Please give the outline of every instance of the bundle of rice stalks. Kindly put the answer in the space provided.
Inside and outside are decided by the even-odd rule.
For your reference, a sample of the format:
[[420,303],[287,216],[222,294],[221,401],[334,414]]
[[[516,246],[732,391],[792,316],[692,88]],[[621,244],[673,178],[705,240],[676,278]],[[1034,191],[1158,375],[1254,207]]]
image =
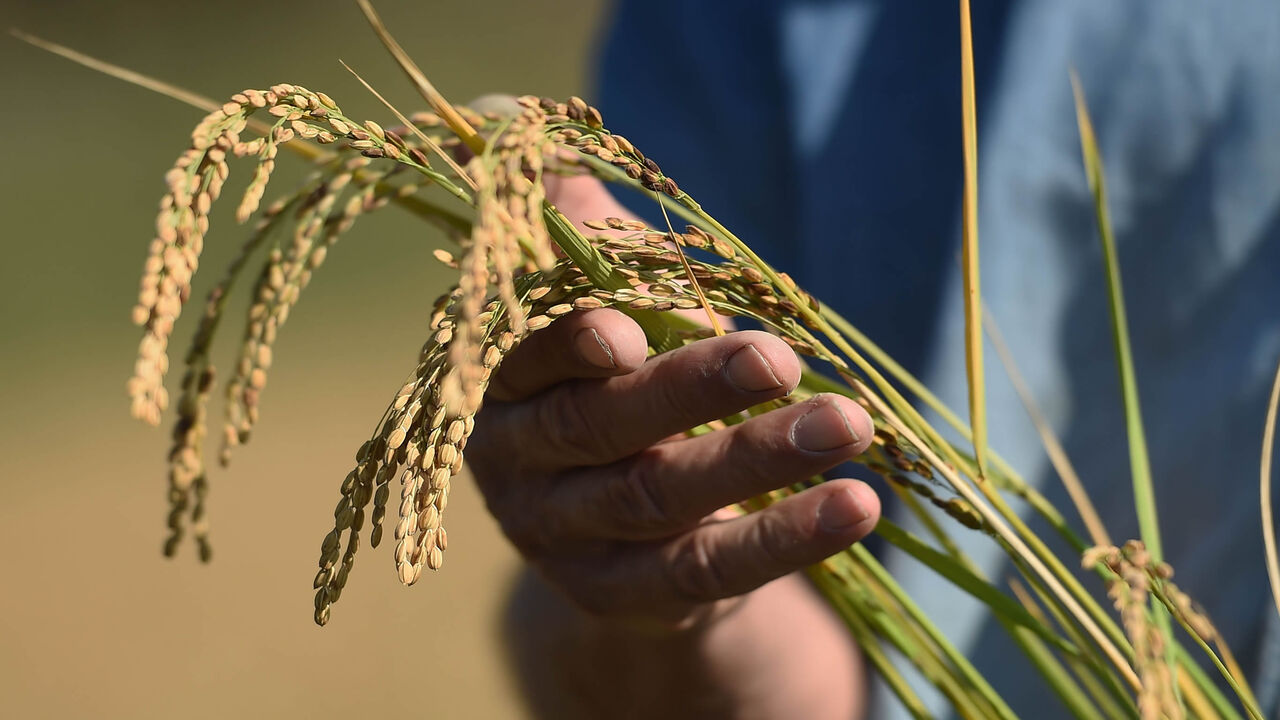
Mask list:
[[[278,334],[333,245],[363,215],[395,204],[446,230],[458,247],[436,257],[458,273],[458,283],[436,301],[417,361],[340,483],[332,528],[322,539],[315,581],[315,622],[326,624],[349,579],[363,537],[375,548],[382,542],[393,485],[400,490],[393,532],[396,572],[408,586],[442,565],[448,545],[443,519],[489,380],[518,344],[570,313],[612,307],[635,318],[658,354],[722,332],[719,317],[744,317],[780,336],[812,364],[797,392],[753,413],[803,401],[820,392],[840,392],[865,407],[875,423],[875,441],[860,462],[883,477],[933,536],[927,541],[883,518],[878,534],[987,606],[1043,675],[1047,687],[1076,717],[1262,717],[1240,668],[1203,611],[1172,583],[1172,569],[1163,562],[1100,162],[1084,102],[1077,100],[1082,144],[1105,251],[1143,537],[1117,546],[1110,540],[1046,424],[1039,427],[1088,531],[1088,541],[986,444],[977,214],[976,125],[967,2],[961,2],[965,156],[964,255],[970,418],[963,422],[857,329],[763,260],[632,143],[607,129],[600,113],[581,99],[519,98],[513,114],[480,113],[448,103],[401,50],[366,1],[360,8],[433,110],[406,116],[395,110],[396,126],[349,117],[329,95],[286,83],[244,91],[219,104],[33,38],[25,38],[75,60],[203,107],[209,112],[168,174],[133,318],[144,329],[135,371],[128,384],[134,417],[158,425],[167,406],[168,339],[188,299],[209,225],[208,213],[236,162],[251,163],[253,179],[236,213],[254,229],[205,302],[198,332],[186,354],[169,458],[169,556],[189,531],[208,561],[206,441],[210,429],[208,401],[217,382],[209,352],[234,283],[256,263],[242,342],[227,378],[219,457],[224,466],[258,422]],[[895,649],[966,718],[1013,718],[1005,702],[864,547],[855,545],[809,569],[808,573],[846,623],[865,655],[914,716],[929,716],[924,704],[889,655]],[[667,212],[684,220],[683,230],[615,218],[590,220],[582,233],[545,199],[546,174],[588,174],[649,195]],[[1008,555],[1020,576],[1006,586],[981,575],[952,539],[963,532],[985,533]],[[260,208],[281,149],[296,151],[315,165],[303,185]],[[1075,550],[1059,558],[1010,507],[1009,496],[1026,500]],[[1228,701],[1183,646],[1188,639],[1210,658],[1236,696]],[[1078,564],[1097,577],[1118,614],[1107,612],[1072,570]],[[957,445],[928,422],[912,400],[932,409],[967,440]],[[797,484],[741,504],[750,513],[806,488]],[[956,521],[949,529],[924,510],[928,504]],[[746,419],[741,414],[689,432],[701,433]],[[673,310],[705,310],[706,325]],[[420,192],[431,185],[447,191],[443,199]],[[1264,509],[1270,455],[1264,453]]]

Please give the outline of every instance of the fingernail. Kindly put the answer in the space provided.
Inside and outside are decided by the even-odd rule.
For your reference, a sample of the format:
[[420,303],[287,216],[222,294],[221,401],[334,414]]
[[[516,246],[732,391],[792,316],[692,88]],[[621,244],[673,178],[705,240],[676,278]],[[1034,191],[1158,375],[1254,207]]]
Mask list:
[[606,369],[615,369],[616,365],[612,350],[595,329],[585,328],[577,333],[574,338],[575,349],[582,358],[594,366]]
[[826,402],[815,407],[799,418],[793,426],[792,437],[798,448],[811,452],[825,452],[856,443],[859,439],[850,424],[848,419],[836,403]]
[[864,521],[870,517],[870,513],[863,507],[852,490],[846,489],[832,495],[822,502],[818,510],[818,525],[824,531],[833,533],[845,530]]
[[729,357],[724,368],[726,379],[736,388],[745,392],[759,392],[778,388],[782,385],[761,353],[750,343],[736,351]]

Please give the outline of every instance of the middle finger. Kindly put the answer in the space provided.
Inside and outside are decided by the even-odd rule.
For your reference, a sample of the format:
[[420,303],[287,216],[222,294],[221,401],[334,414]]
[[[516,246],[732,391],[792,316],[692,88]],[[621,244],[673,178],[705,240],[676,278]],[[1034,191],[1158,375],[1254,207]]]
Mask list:
[[562,383],[524,402],[488,407],[485,418],[487,427],[479,429],[479,444],[508,449],[509,463],[523,470],[555,471],[610,463],[635,453],[674,434],[789,393],[799,383],[799,363],[793,351],[778,338],[760,331],[745,331],[700,341],[647,360],[637,372],[606,379],[583,379]]
[[868,414],[850,398],[825,393],[803,403],[775,410],[733,427],[696,437],[654,446],[614,464],[574,471],[550,488],[539,521],[565,535],[630,540],[656,539],[691,528],[720,507],[807,479],[867,450],[874,432]]

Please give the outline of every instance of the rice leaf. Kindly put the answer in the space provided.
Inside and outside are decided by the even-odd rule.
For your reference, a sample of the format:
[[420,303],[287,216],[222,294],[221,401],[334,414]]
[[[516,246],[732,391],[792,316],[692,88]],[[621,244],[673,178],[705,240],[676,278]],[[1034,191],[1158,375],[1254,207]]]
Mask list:
[[[1079,657],[1065,657],[1066,662],[1088,689],[1087,693],[1061,666],[1041,639],[1029,635],[1025,629],[1010,629],[1011,634],[1024,651],[1037,665],[1054,691],[1076,717],[1090,719],[1105,716],[1114,720],[1136,717],[1136,708],[1122,709],[1116,700],[1107,695],[1107,691],[1093,675],[1090,667]],[[1038,621],[1047,626],[1052,622],[1036,603],[1029,590],[1015,577],[1009,577],[1008,582],[1010,589],[1021,605]],[[1094,698],[1102,708],[1101,713],[1089,699]]]
[[987,433],[983,360],[983,342],[980,312],[980,283],[978,237],[977,134],[973,47],[969,0],[960,0],[961,29],[962,123],[964,166],[964,185],[962,201],[962,251],[966,362],[969,407],[974,449],[979,479],[987,478],[986,461]]
[[914,720],[928,720],[932,715],[889,657],[880,641],[855,605],[851,594],[845,591],[840,580],[832,573],[824,570],[818,564],[807,569],[809,576],[825,593],[853,635],[864,657],[875,669]]
[[[1179,668],[1185,672],[1179,674],[1179,683],[1189,704],[1196,708],[1196,703],[1209,704],[1217,715],[1228,720],[1243,720],[1241,716],[1222,692],[1186,647],[1179,645],[1177,649]],[[1208,713],[1197,711],[1199,717],[1214,717]],[[1196,695],[1200,696],[1197,702]]]
[[1064,653],[1071,656],[1079,655],[1080,649],[1056,634],[1048,627],[1034,618],[1024,607],[977,576],[956,559],[929,546],[924,542],[886,518],[882,518],[874,531],[888,542],[930,568],[962,590],[990,608],[993,613],[1019,626],[1025,627]]
[[1129,338],[1129,333],[1117,253],[1107,205],[1103,167],[1085,100],[1077,78],[1073,73],[1072,80],[1085,167],[1094,203],[1107,277],[1110,309],[1129,443],[1130,460],[1134,492],[1142,540],[1156,562],[1163,561],[1154,492]]
[[[1155,563],[1163,561],[1156,502],[1133,362],[1116,245],[1107,206],[1104,170],[1091,120],[1078,76],[1072,71],[1071,80],[1086,176],[1093,199],[1107,278],[1110,313],[1126,421],[1133,488],[1141,538]],[[1175,648],[1171,619],[1166,609],[1153,598],[1151,603],[1157,627],[1164,639],[1165,653],[1170,670],[1176,673]]]
[[965,705],[972,704],[983,708],[978,716],[1016,720],[1016,716],[1001,697],[976,670],[965,656],[950,642],[863,545],[855,543],[847,552],[847,556],[855,560],[852,566],[858,583],[877,595],[882,608],[898,607],[898,623],[912,633],[926,647],[936,648],[938,661],[952,670],[935,679],[938,688],[954,700],[958,714],[965,716]]

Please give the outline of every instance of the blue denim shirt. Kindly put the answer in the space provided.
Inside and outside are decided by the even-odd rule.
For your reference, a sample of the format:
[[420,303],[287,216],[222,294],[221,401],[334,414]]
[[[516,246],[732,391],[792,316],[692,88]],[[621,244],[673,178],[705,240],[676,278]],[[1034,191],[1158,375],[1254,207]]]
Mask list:
[[[1257,464],[1269,377],[1280,355],[1280,5],[1266,0],[1022,0],[983,0],[974,4],[980,135],[980,210],[984,297],[1116,540],[1138,537],[1100,251],[1081,159],[1067,70],[1077,68],[1088,98],[1105,161],[1165,546],[1179,584],[1205,607],[1254,680],[1261,701],[1275,712],[1280,685],[1280,624],[1266,584],[1258,505]],[[955,2],[623,0],[617,7],[601,53],[598,97],[609,125],[645,149],[702,204],[763,254],[849,318],[964,414],[965,394],[958,237],[961,178],[958,16]],[[980,605],[910,560],[888,549],[885,563],[1023,717],[1056,717],[1049,689]],[[987,372],[991,443],[1070,516],[1070,506],[1010,385],[993,359]],[[963,533],[963,548],[995,579],[1011,574],[995,544],[977,533]],[[882,688],[873,697],[874,717],[898,717],[897,705]]]

